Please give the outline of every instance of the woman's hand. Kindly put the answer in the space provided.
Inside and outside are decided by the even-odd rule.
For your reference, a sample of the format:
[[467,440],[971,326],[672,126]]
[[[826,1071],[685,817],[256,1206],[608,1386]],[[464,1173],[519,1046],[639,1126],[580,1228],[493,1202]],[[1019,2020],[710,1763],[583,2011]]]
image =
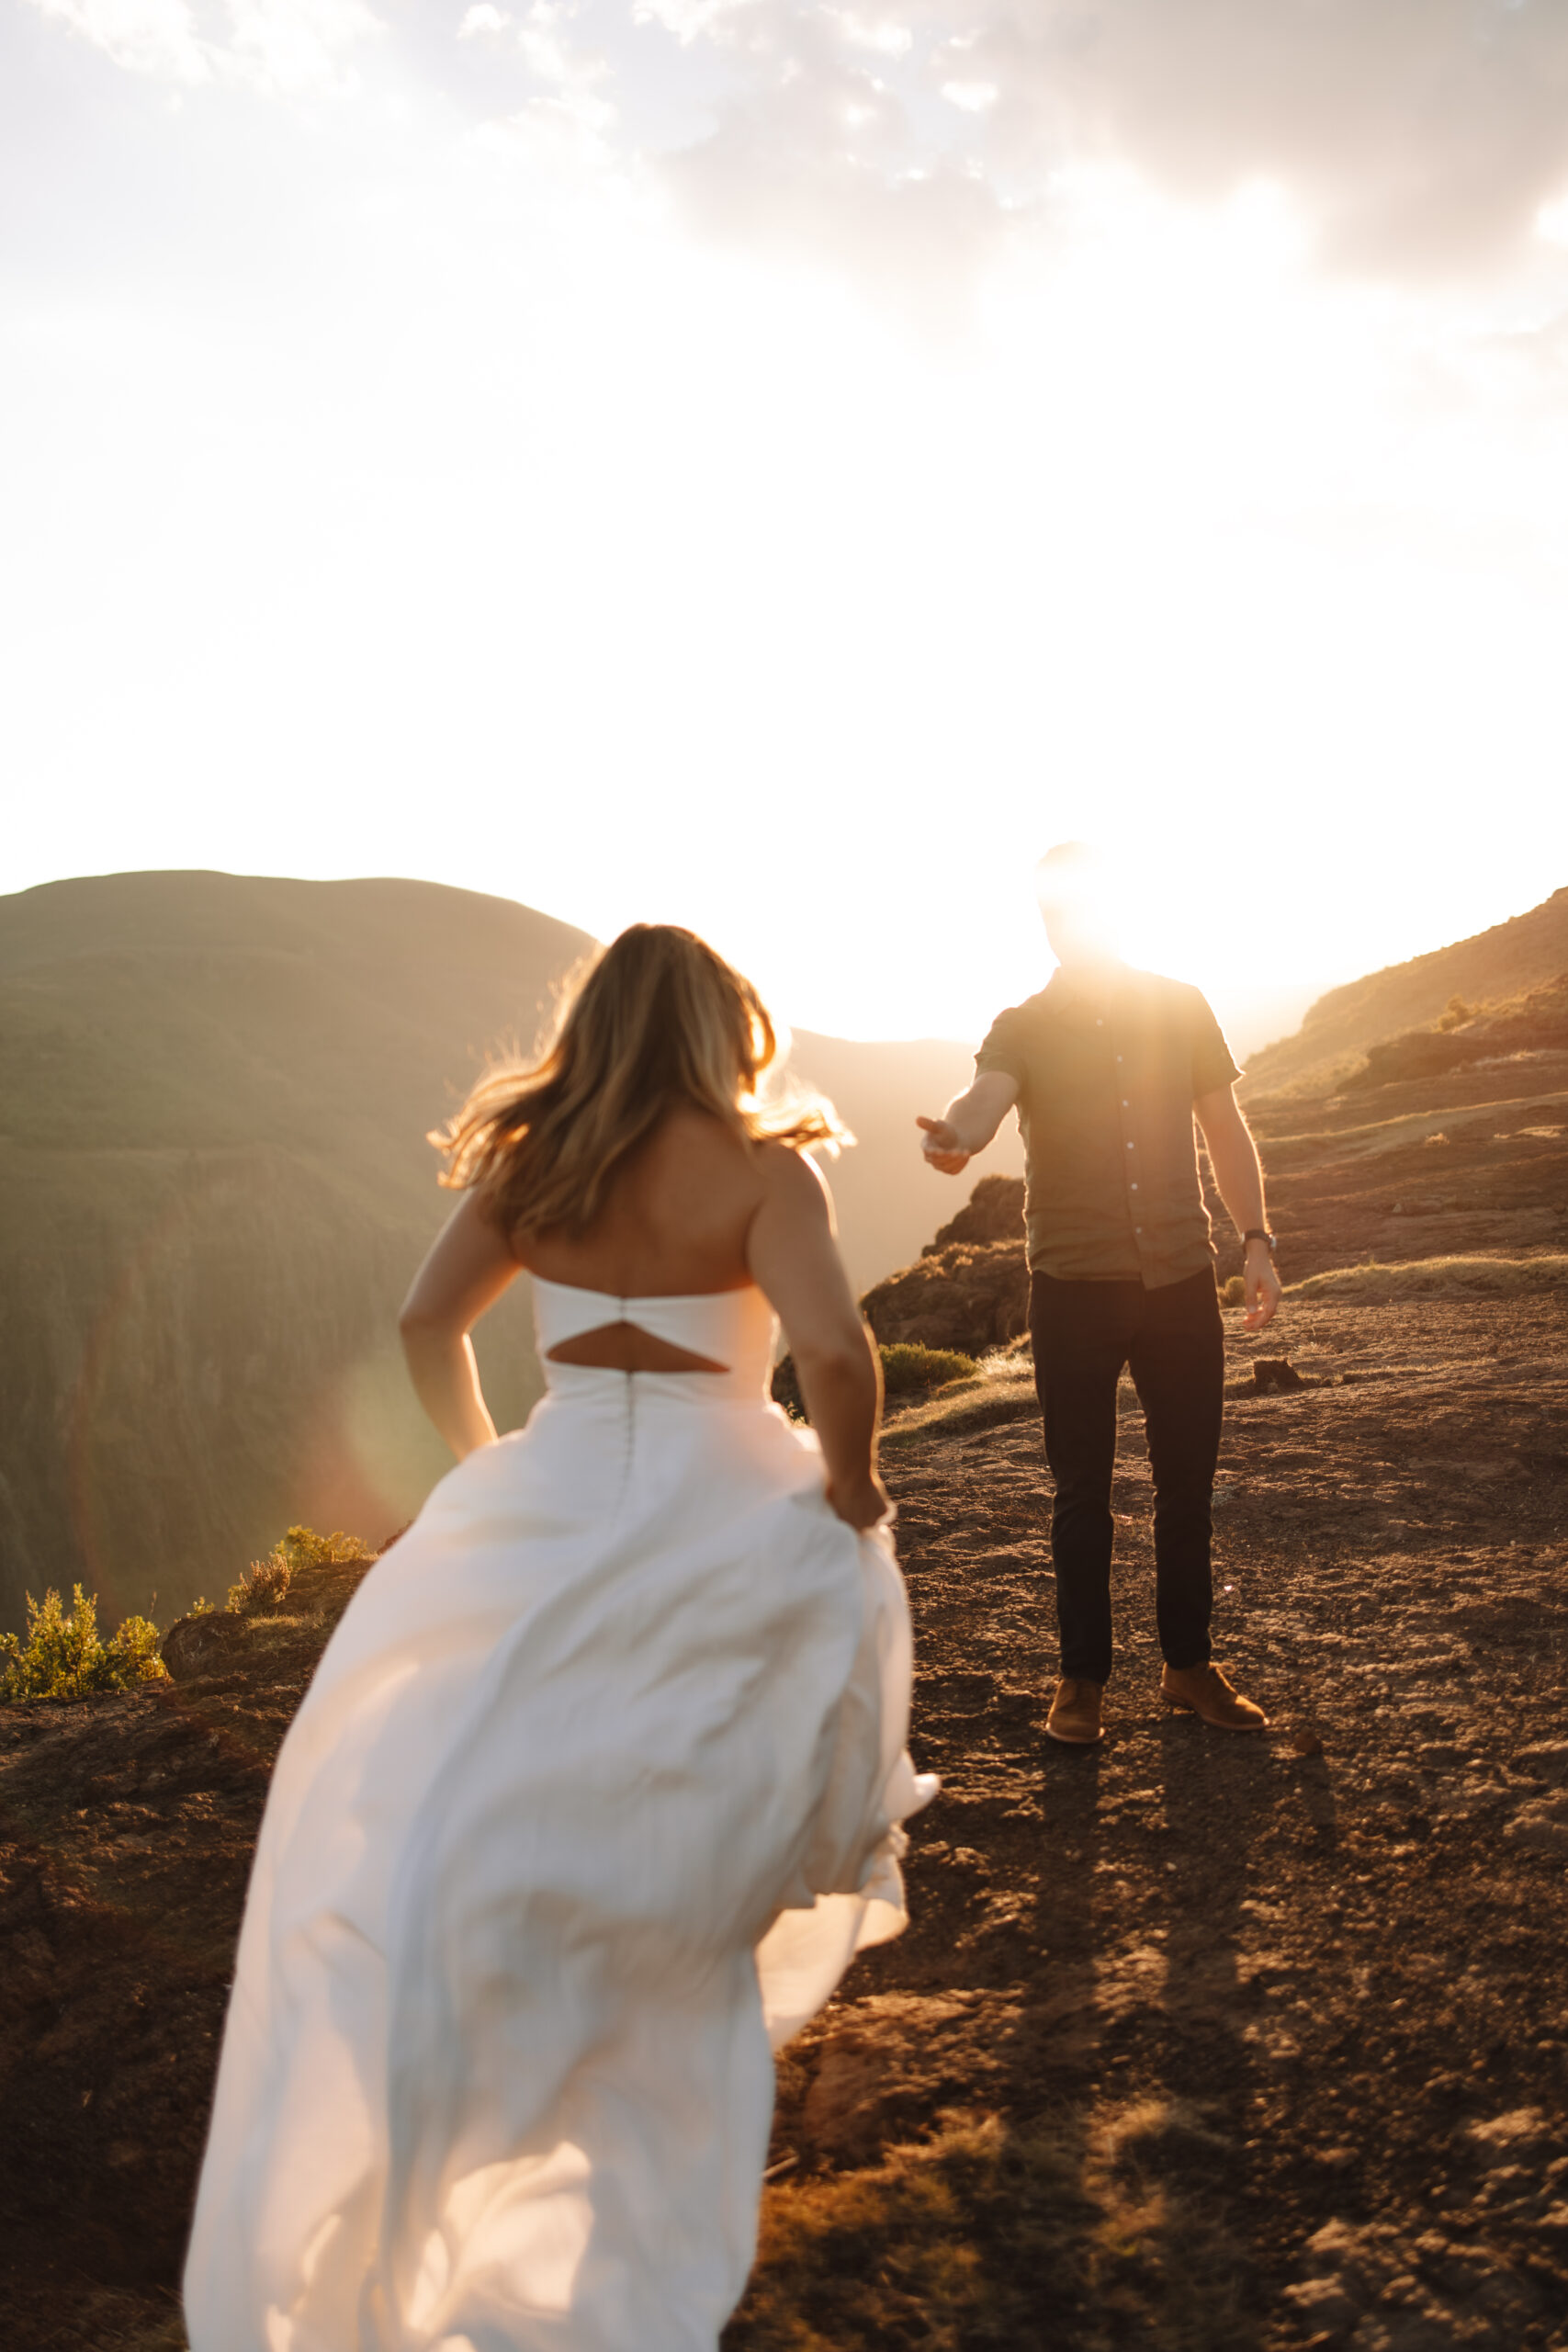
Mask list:
[[827,1489],[827,1498],[831,1508],[845,1523],[860,1532],[874,1527],[890,1514],[893,1505],[880,1479],[874,1472],[856,1479],[830,1484]]

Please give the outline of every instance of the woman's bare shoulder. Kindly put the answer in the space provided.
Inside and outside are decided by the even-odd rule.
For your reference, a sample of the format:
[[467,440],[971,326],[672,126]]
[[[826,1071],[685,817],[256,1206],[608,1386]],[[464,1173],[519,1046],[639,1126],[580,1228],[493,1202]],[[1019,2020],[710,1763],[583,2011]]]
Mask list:
[[807,1150],[783,1141],[763,1140],[753,1146],[754,1162],[766,1201],[787,1210],[819,1216],[825,1207],[831,1216],[831,1193],[823,1172]]

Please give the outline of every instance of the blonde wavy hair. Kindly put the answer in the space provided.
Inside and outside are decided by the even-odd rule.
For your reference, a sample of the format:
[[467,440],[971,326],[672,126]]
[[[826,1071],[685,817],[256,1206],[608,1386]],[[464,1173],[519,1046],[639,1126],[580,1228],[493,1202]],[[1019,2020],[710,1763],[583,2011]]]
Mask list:
[[426,1138],[447,1157],[442,1185],[478,1192],[497,1226],[513,1237],[556,1228],[580,1235],[593,1223],[618,1170],[670,1108],[682,1103],[713,1114],[743,1140],[836,1147],[852,1140],[826,1099],[778,1088],[779,1036],[755,989],[694,933],[677,926],[638,923],[626,930],[568,984],[550,1046],[533,1066],[512,1060],[489,1068],[451,1123]]

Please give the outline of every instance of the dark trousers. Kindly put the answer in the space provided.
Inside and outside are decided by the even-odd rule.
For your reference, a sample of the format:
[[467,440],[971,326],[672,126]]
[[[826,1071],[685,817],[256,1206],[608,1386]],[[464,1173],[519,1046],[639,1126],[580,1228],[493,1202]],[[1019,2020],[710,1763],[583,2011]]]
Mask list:
[[1055,1487],[1051,1529],[1063,1675],[1108,1681],[1113,1658],[1110,1580],[1113,1532],[1111,1496],[1117,1437],[1117,1385],[1123,1365],[1130,1369],[1145,1415],[1154,1489],[1157,1631],[1165,1660],[1178,1668],[1203,1663],[1210,1657],[1212,1491],[1221,1431],[1224,1374],[1223,1329],[1213,1275],[1207,1270],[1176,1283],[1148,1291],[1137,1281],[1060,1280],[1038,1273],[1032,1277],[1031,1326],[1047,1460]]

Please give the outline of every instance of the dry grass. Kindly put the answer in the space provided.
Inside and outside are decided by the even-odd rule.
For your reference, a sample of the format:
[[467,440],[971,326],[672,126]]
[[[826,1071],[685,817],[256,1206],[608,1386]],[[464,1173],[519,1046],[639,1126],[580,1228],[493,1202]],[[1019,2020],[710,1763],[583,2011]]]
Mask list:
[[916,1343],[894,1342],[879,1349],[886,1395],[890,1398],[920,1394],[974,1378],[978,1369],[976,1358],[968,1353]]
[[985,1372],[947,1385],[916,1405],[899,1410],[883,1430],[883,1443],[895,1443],[939,1425],[953,1434],[980,1430],[1028,1417],[1038,1410],[1032,1369],[1027,1363],[1021,1376],[1014,1369],[997,1376]]
[[1568,1254],[1553,1253],[1527,1258],[1478,1255],[1444,1256],[1390,1265],[1371,1261],[1357,1266],[1326,1270],[1287,1287],[1287,1299],[1379,1303],[1393,1299],[1516,1296],[1568,1288]]
[[1254,2342],[1242,2312],[1239,2264],[1203,2177],[1226,2146],[1198,2120],[1150,2102],[1094,2143],[1068,2113],[1029,2127],[950,2115],[926,2143],[892,2149],[875,2167],[780,2185],[766,2199],[758,2261],[746,2300],[724,2337],[726,2352],[1241,2352]]

